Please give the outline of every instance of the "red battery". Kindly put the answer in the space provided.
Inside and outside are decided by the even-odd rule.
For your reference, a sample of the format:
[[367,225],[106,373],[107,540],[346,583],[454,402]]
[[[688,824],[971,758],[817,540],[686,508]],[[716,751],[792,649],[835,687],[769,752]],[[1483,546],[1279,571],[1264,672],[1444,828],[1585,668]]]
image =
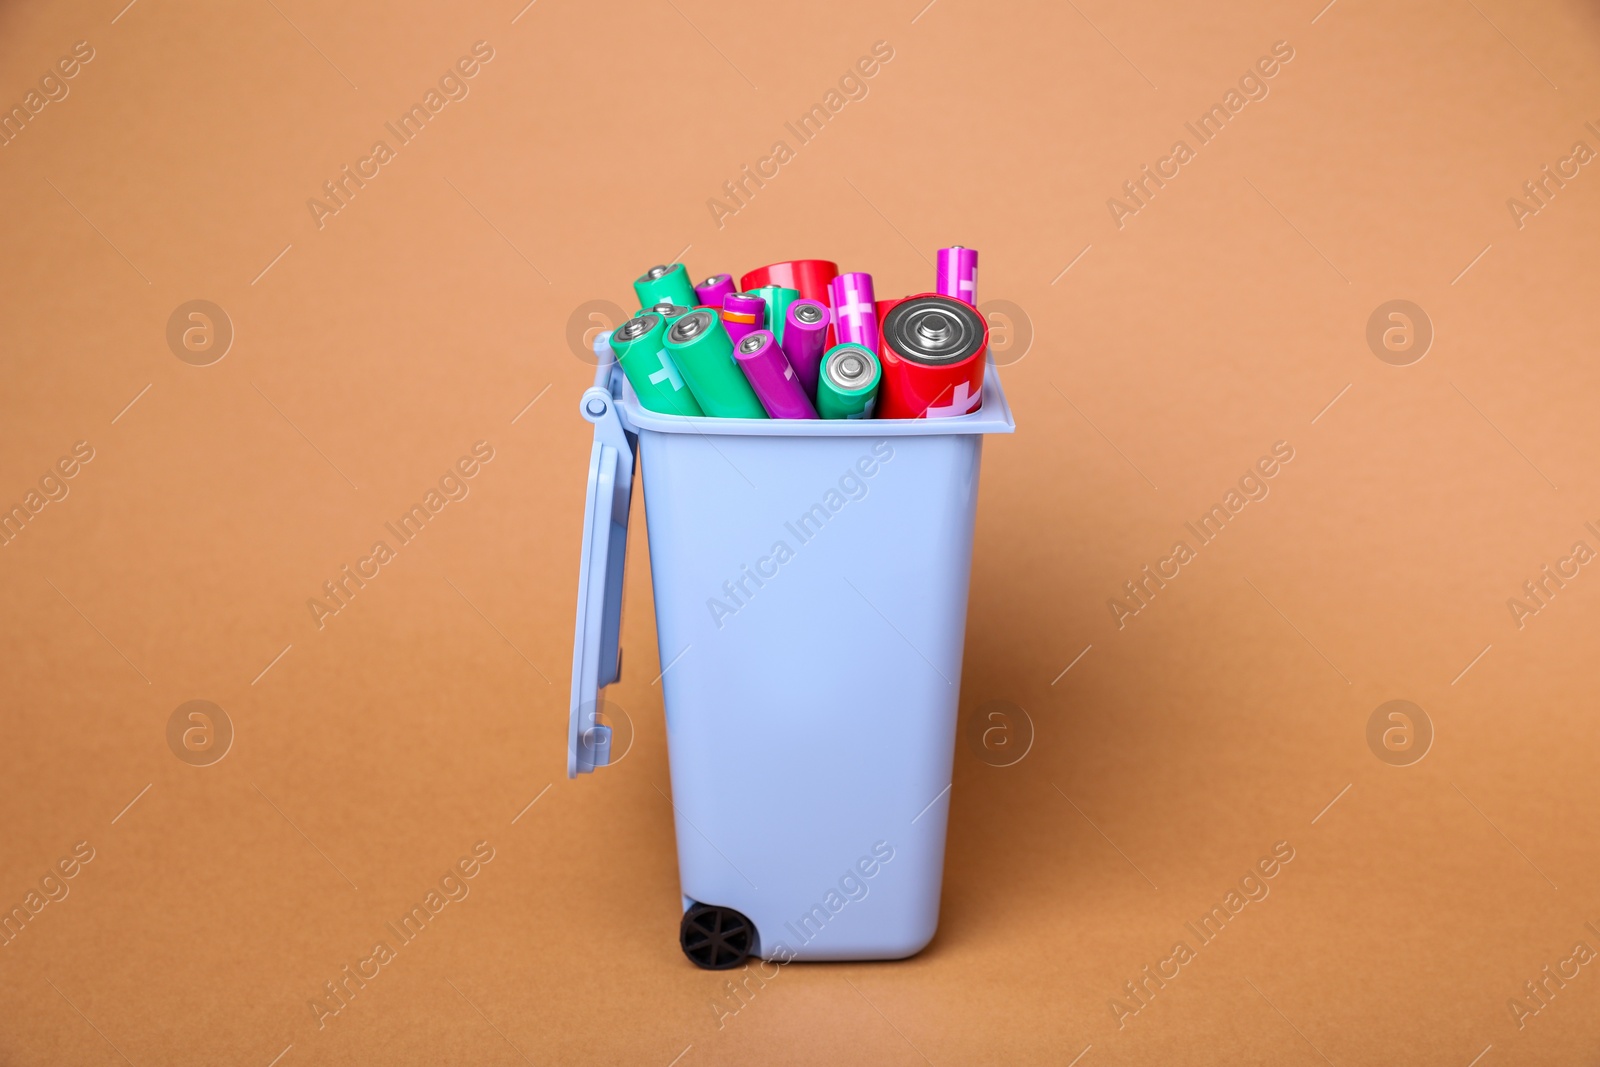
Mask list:
[[761,267],[743,275],[741,279],[741,292],[752,292],[769,284],[798,290],[802,298],[829,305],[829,285],[839,272],[836,262],[820,260],[798,260],[780,262]]
[[882,374],[876,413],[877,418],[930,418],[962,416],[979,407],[989,339],[988,322],[972,306],[954,298],[937,294],[920,294],[897,302],[883,317],[880,347]]

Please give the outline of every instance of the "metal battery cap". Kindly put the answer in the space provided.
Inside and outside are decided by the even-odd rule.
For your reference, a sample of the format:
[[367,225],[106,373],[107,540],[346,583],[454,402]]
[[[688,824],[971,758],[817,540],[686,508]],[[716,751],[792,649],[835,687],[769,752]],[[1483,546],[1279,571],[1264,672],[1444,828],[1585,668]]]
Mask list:
[[870,352],[852,348],[848,348],[835,353],[827,362],[825,370],[829,380],[842,389],[849,390],[856,388],[871,380],[876,370]]
[[944,296],[926,296],[904,301],[896,305],[883,320],[883,338],[898,355],[914,362],[926,364],[944,364],[958,362],[975,354],[983,343],[984,325],[982,317],[970,304]]
[[633,341],[645,335],[654,328],[659,319],[658,315],[652,313],[634,317],[617,328],[614,333],[614,338],[621,341]]
[[794,318],[799,322],[809,325],[813,325],[821,321],[823,317],[822,308],[814,303],[803,303],[795,305],[793,313]]
[[738,349],[740,353],[748,355],[759,351],[768,344],[766,331],[756,331],[745,336],[738,342]]
[[687,342],[707,332],[715,320],[713,312],[706,310],[698,310],[679,318],[669,329],[667,337],[668,342],[680,344]]

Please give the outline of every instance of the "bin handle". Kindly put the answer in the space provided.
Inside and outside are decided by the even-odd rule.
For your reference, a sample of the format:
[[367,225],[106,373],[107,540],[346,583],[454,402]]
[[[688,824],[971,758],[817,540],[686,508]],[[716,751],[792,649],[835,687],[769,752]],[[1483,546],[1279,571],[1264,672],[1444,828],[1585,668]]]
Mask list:
[[595,339],[595,351],[599,360],[593,385],[580,398],[580,414],[594,426],[582,537],[568,737],[568,778],[609,763],[611,728],[600,721],[599,690],[620,677],[620,619],[627,533],[638,438],[620,419],[616,390],[620,376],[609,346],[609,332]]

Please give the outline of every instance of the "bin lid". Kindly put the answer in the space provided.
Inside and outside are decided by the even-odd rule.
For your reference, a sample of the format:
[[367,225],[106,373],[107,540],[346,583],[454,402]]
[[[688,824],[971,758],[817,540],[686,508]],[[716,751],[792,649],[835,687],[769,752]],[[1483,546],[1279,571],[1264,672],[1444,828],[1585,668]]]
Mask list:
[[597,336],[594,349],[599,360],[594,385],[585,391],[580,401],[580,412],[594,427],[585,502],[575,633],[568,743],[568,774],[589,773],[609,760],[609,727],[597,721],[600,689],[617,681],[620,675],[619,635],[627,534],[638,435],[626,429],[619,416],[615,393],[622,376],[609,347],[609,332]]

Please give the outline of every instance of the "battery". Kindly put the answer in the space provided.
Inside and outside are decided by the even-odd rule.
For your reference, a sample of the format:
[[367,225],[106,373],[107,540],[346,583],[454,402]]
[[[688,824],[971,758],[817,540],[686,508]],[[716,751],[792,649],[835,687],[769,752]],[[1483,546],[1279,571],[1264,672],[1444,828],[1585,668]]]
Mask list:
[[735,343],[750,333],[766,326],[766,303],[762,297],[753,292],[729,293],[722,301],[721,319],[730,338]]
[[690,308],[668,302],[663,302],[641,310],[635,314],[640,315],[652,313],[660,316],[668,329],[679,318],[688,313]]
[[675,263],[670,266],[662,265],[653,266],[633,282],[640,306],[649,307],[657,303],[668,302],[683,306],[692,306],[697,303],[695,293],[683,264]]
[[775,285],[799,290],[800,297],[826,304],[829,299],[829,285],[839,272],[835,262],[821,260],[796,260],[774,263],[758,268],[741,276],[742,290],[750,291],[769,285]]
[[761,328],[743,337],[735,347],[735,359],[769,417],[776,419],[816,419],[817,412],[771,331]]
[[666,350],[704,414],[716,417],[739,418],[765,418],[765,412],[749,383],[733,359],[733,342],[715,313],[708,309],[697,309],[679,319],[666,333]]
[[737,291],[730,275],[725,273],[712,276],[694,287],[698,305],[721,308],[724,297]]
[[611,333],[610,346],[641,404],[650,411],[676,415],[701,416],[703,412],[679,374],[664,346],[668,325],[663,315],[647,311],[627,321]]
[[880,418],[952,417],[968,414],[979,406],[988,344],[988,323],[973,306],[955,298],[938,294],[919,294],[897,303],[887,314],[883,323],[881,355],[883,376]]
[[872,417],[881,378],[880,361],[870,348],[854,343],[842,343],[829,349],[822,361],[817,397],[817,410],[823,419],[863,419]]
[[826,305],[813,300],[799,299],[790,304],[786,316],[785,330],[780,344],[807,395],[816,398],[819,369],[826,342],[830,316]]
[[765,327],[772,332],[781,347],[785,335],[787,309],[801,295],[797,289],[776,285],[767,285],[753,291],[762,297],[766,305],[766,314]]
[[938,250],[936,264],[936,284],[935,289],[937,293],[959,299],[975,307],[978,263],[978,251],[958,245]]
[[876,354],[879,350],[879,332],[871,275],[863,272],[841,274],[830,283],[830,303],[837,342],[860,344],[870,349]]

